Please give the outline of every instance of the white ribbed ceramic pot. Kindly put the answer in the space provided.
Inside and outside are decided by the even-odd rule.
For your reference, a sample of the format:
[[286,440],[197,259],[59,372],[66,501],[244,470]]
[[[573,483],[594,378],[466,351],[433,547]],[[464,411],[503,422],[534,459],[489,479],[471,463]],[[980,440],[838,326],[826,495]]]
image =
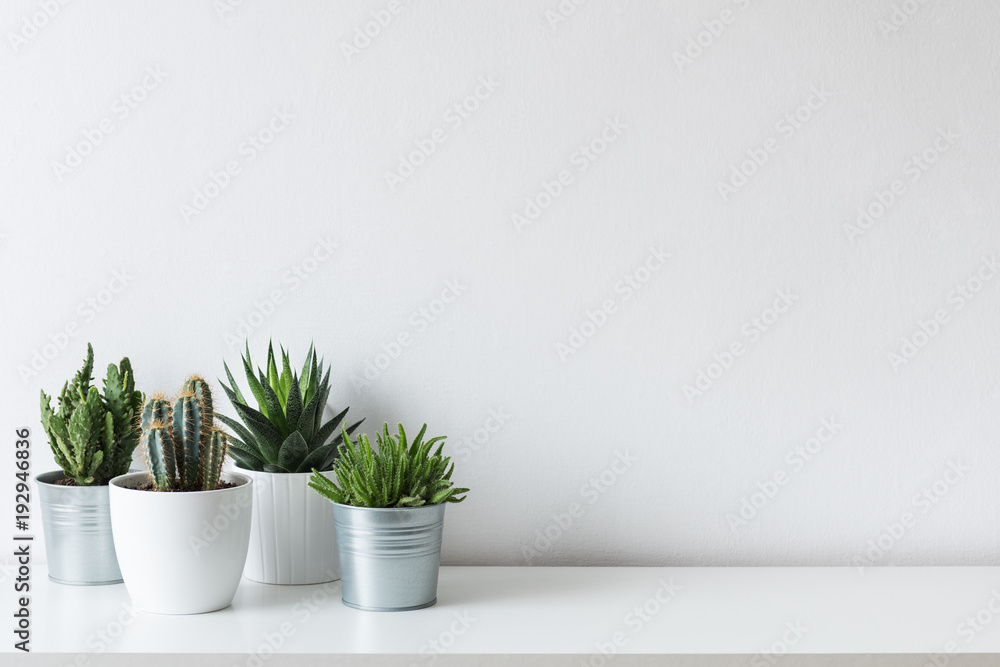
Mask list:
[[[244,573],[247,578],[263,583],[288,585],[325,583],[339,579],[339,571],[333,508],[333,504],[307,485],[312,473],[281,473],[259,472],[238,468],[239,472],[253,478],[253,509],[249,551]],[[323,474],[334,480],[333,471]]]

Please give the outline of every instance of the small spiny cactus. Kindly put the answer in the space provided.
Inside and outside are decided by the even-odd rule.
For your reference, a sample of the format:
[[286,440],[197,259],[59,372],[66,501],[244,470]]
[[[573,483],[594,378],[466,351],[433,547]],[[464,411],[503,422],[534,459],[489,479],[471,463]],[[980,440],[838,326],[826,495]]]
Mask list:
[[153,485],[160,491],[184,491],[213,490],[217,488],[228,446],[228,436],[216,426],[210,389],[203,379],[193,375],[185,384],[172,408],[162,394],[155,394],[145,405],[142,416],[142,449]]

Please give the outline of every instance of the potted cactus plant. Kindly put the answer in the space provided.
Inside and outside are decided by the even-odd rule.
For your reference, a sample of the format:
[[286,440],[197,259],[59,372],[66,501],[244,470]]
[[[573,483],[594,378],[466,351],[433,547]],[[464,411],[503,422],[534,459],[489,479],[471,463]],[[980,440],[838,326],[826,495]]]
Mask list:
[[215,424],[211,388],[198,376],[190,377],[172,407],[162,394],[153,395],[142,409],[140,445],[148,471],[122,475],[111,480],[110,497],[112,527],[124,583],[137,609],[160,614],[190,614],[214,611],[230,606],[240,580],[248,548],[252,507],[251,479],[241,474],[222,472],[229,436]]
[[124,357],[118,366],[108,364],[103,393],[91,384],[94,359],[93,348],[89,343],[84,366],[71,381],[64,384],[56,411],[52,410],[51,397],[41,392],[41,420],[57,464],[61,470],[42,473],[35,478],[38,485],[50,580],[62,583],[80,585],[118,584],[122,581],[113,541],[109,507],[109,480],[128,471],[139,439],[138,414],[144,399],[143,394],[135,389],[134,377],[129,359]]
[[309,485],[333,504],[340,562],[343,604],[354,608],[373,611],[403,611],[427,607],[436,603],[445,504],[464,501],[469,489],[455,487],[450,479],[455,466],[442,453],[444,436],[424,440],[426,423],[409,445],[403,426],[398,426],[398,437],[392,436],[386,423],[381,434],[376,434],[377,450],[373,450],[366,435],[360,435],[356,443],[344,432],[341,454],[334,467],[334,480],[315,471]]
[[[230,385],[223,387],[241,421],[219,414],[219,419],[235,432],[229,454],[241,471],[253,479],[254,508],[249,553],[244,574],[253,581],[274,584],[313,584],[336,580],[339,576],[332,506],[307,488],[312,469],[329,473],[342,440],[340,430],[348,408],[324,423],[323,417],[330,390],[330,372],[311,345],[300,375],[292,371],[289,353],[281,346],[281,373],[272,347],[269,343],[266,370],[254,370],[248,345],[241,362],[256,406],[250,406],[226,364],[225,369]],[[360,425],[360,421],[345,429],[350,434]]]

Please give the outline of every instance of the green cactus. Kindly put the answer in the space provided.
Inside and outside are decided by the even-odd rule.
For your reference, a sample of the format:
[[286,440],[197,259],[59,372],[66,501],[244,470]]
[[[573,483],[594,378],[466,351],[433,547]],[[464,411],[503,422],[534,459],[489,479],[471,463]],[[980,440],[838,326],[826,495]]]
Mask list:
[[202,462],[202,490],[211,490],[216,487],[221,473],[228,446],[227,434],[218,429],[213,429],[207,441],[203,443],[200,458]]
[[217,488],[228,446],[228,435],[215,425],[213,406],[210,388],[200,377],[192,376],[185,384],[173,407],[159,394],[153,396],[145,406],[142,418],[142,450],[153,485],[160,491],[184,491],[213,490]]
[[87,356],[83,367],[70,382],[65,383],[58,400],[58,410],[53,412],[50,397],[42,390],[40,405],[42,425],[48,435],[55,460],[66,476],[81,486],[106,485],[110,479],[128,471],[132,458],[132,454],[139,442],[139,413],[145,396],[135,389],[133,373],[129,358],[123,358],[119,365],[108,364],[103,394],[91,384],[93,368],[93,347],[88,343]]
[[142,441],[148,469],[157,490],[164,491],[173,490],[176,476],[176,469],[174,457],[174,447],[171,427],[168,422],[154,421],[143,434]]

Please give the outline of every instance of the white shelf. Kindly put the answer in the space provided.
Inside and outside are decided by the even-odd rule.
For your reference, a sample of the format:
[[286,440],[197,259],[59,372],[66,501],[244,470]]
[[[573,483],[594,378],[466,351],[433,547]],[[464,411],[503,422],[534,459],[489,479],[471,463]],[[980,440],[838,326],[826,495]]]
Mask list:
[[[438,604],[430,609],[400,613],[371,613],[349,609],[339,601],[339,583],[322,586],[269,586],[243,580],[232,608],[199,616],[132,615],[125,586],[71,587],[36,578],[32,596],[34,652],[217,653],[237,654],[260,650],[269,636],[282,641],[277,653],[368,654],[418,654],[434,640],[449,654],[589,654],[619,634],[619,654],[702,654],[755,656],[785,638],[796,640],[786,646],[792,654],[922,654],[943,652],[950,641],[963,653],[1000,653],[1000,614],[981,612],[980,620],[991,619],[978,631],[960,624],[991,604],[1000,609],[1000,567],[868,568],[862,576],[856,568],[562,568],[444,567],[441,571]],[[664,604],[651,602],[662,581],[680,586],[674,598]],[[648,603],[648,622],[628,614]],[[806,627],[800,638],[787,631],[786,623]],[[314,598],[311,611],[303,601]]]

